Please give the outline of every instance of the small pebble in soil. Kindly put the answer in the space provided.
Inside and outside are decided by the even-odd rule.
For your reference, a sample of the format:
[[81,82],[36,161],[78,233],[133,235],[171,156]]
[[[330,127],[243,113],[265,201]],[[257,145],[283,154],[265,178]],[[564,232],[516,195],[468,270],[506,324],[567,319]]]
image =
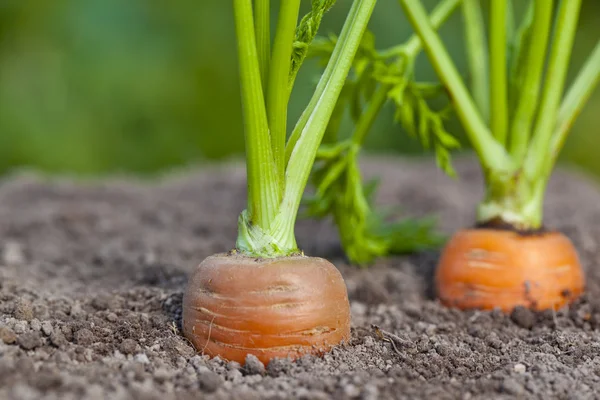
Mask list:
[[521,363],[516,363],[513,368],[515,372],[520,373],[525,373],[526,371],[526,367],[525,365]]
[[40,321],[36,318],[33,318],[30,323],[30,328],[34,331],[39,332],[41,329],[41,325]]
[[37,332],[28,332],[30,333],[25,333],[19,336],[17,340],[18,344],[25,350],[31,350],[41,346],[42,344],[42,340],[40,334]]
[[16,319],[26,321],[31,321],[34,317],[33,308],[30,302],[24,299],[19,299],[16,303],[14,308],[13,315]]
[[67,346],[68,342],[64,334],[60,331],[54,331],[50,336],[50,341],[52,345],[58,348],[63,348]]
[[254,355],[248,354],[245,359],[245,364],[244,369],[247,375],[261,374],[265,374],[265,367],[263,363]]
[[52,324],[48,321],[44,321],[43,323],[42,321],[41,328],[42,332],[47,336],[51,336],[54,331]]
[[7,327],[0,327],[0,340],[4,342],[6,344],[12,344],[16,342],[17,338],[15,332],[11,329]]
[[13,326],[13,329],[16,334],[20,334],[25,333],[28,329],[28,322],[26,321],[16,321]]
[[517,306],[512,312],[510,316],[511,320],[516,324],[521,327],[527,329],[531,329],[535,324],[536,320],[535,314],[530,310],[522,306]]
[[139,353],[134,356],[134,361],[135,361],[141,364],[148,364],[150,361],[147,355],[143,353]]

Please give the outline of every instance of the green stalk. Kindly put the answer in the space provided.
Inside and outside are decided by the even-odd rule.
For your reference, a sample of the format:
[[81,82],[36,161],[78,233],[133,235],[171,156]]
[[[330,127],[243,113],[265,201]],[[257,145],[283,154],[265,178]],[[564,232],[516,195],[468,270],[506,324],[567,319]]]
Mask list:
[[431,25],[423,6],[419,0],[399,0],[403,7],[415,31],[420,36],[430,60],[433,66],[449,93],[456,106],[456,110],[470,140],[485,170],[491,170],[504,171],[513,169],[512,161],[502,145],[495,140],[478,111],[454,64],[441,40]]
[[[516,105],[520,95],[524,72],[526,69],[526,60],[529,53],[527,52],[531,38],[532,27],[534,20],[535,0],[527,0],[527,11],[519,24],[518,28],[513,26],[513,32],[510,36],[509,51],[510,56],[509,83],[509,95],[508,93],[510,119],[514,120],[514,113],[517,107]],[[509,131],[509,138],[512,138]],[[549,8],[550,12],[553,9]]]
[[500,144],[505,145],[507,137],[508,114],[507,99],[507,64],[506,53],[507,49],[506,28],[507,0],[491,0],[490,17],[490,42],[489,46],[490,58],[490,89],[491,95],[490,99],[491,111],[491,129],[494,136]]
[[507,0],[506,11],[506,26],[507,48],[507,57],[509,60],[511,56],[510,51],[509,44],[508,40],[511,40],[515,35],[515,24],[514,7],[513,0]]
[[256,45],[261,76],[261,80],[263,87],[263,91],[266,92],[266,86],[268,81],[270,53],[270,0],[254,0],[254,9],[255,27]]
[[[327,83],[334,74],[334,70],[330,68],[326,68],[322,74],[318,84],[309,103],[297,122],[286,145],[286,165],[288,165],[290,159],[303,132],[305,127],[311,118],[320,98],[322,98],[327,88]],[[338,62],[341,54],[340,47],[336,44],[328,63],[328,66]],[[347,17],[347,21],[354,18],[355,6],[356,0],[351,8]],[[342,36],[345,32],[343,29],[338,39],[338,43],[342,40]]]
[[[432,27],[437,31],[448,19],[463,0],[441,0],[436,6],[430,14],[429,19]],[[414,33],[405,44],[398,46],[403,49],[403,54],[410,58],[415,58],[422,49],[422,43],[420,37]]]
[[546,167],[549,163],[552,135],[554,130],[559,104],[563,93],[563,89],[570,60],[582,0],[563,0],[560,5],[554,33],[555,36],[550,57],[547,75],[534,134],[527,155],[525,166],[525,172],[532,179],[540,178],[544,179],[549,172]]
[[285,243],[295,243],[294,234],[294,227],[302,195],[308,180],[319,146],[336,103],[351,67],[353,59],[357,51],[377,0],[355,0],[343,28],[335,48],[334,52],[318,85],[315,94],[305,112],[308,116],[305,123],[295,127],[301,130],[300,136],[291,153],[286,172],[286,185],[282,203],[280,223],[277,232]]
[[463,0],[463,12],[465,27],[465,39],[467,47],[467,54],[469,66],[469,71],[471,75],[471,91],[475,102],[484,121],[489,121],[489,90],[488,67],[488,60],[487,47],[485,39],[485,34],[483,14],[481,9],[480,0]]
[[[534,0],[533,24],[530,44],[527,48],[523,66],[524,70],[524,78],[520,82],[519,97],[513,119],[510,135],[510,151],[516,161],[523,160],[528,147],[531,128],[537,108],[539,94],[543,73],[552,18],[553,0]],[[516,68],[514,72],[519,72]]]
[[252,0],[234,0],[234,9],[239,56],[240,74],[244,120],[248,185],[248,210],[251,223],[263,229],[267,229],[275,215],[278,204],[278,188],[272,153],[260,73],[252,13]]
[[[410,59],[416,57],[422,49],[422,43],[420,37],[416,34],[411,36],[409,40],[405,44],[397,45],[382,53],[385,53],[384,58],[402,55]],[[431,14],[430,18],[432,26],[437,30],[451,15],[462,0],[443,0],[435,7]],[[302,131],[301,129],[295,129],[288,141],[286,148],[286,161],[288,160],[295,145]],[[304,119],[299,121],[299,128],[301,123],[305,124],[308,117],[308,114],[303,115]],[[390,90],[393,85],[386,85],[386,90]]]
[[[357,145],[361,146],[388,98],[388,92],[392,89],[393,85],[381,85],[375,92],[371,98],[368,106],[358,120],[352,136],[352,141]],[[450,16],[461,2],[461,0],[442,0],[434,9],[429,16],[432,27],[437,30]],[[415,34],[411,36],[405,44],[399,46],[400,52],[407,58],[414,59],[422,49],[422,43],[419,36]]]
[[557,120],[556,127],[552,139],[552,166],[555,162],[563,146],[572,125],[594,90],[600,82],[600,41],[598,41],[592,53],[588,58],[565,97],[559,110]]
[[[394,46],[380,53],[384,59],[401,55],[406,55],[408,58],[416,56],[422,49],[422,45],[420,37],[414,33],[406,43]],[[463,0],[441,0],[430,14],[430,20],[431,24],[436,30],[444,24]]]
[[385,104],[388,98],[389,86],[387,85],[380,85],[371,98],[366,110],[363,112],[358,120],[352,136],[352,142],[361,147],[381,110]]
[[289,99],[289,75],[293,45],[301,0],[281,0],[280,5],[279,17],[273,49],[267,95],[267,111],[273,154],[277,168],[277,176],[282,192],[284,185],[285,163],[285,145],[287,130],[287,111]]

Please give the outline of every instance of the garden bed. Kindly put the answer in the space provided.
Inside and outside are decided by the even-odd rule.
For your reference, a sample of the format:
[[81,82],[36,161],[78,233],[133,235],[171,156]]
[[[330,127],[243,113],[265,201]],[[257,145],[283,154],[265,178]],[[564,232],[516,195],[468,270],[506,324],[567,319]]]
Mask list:
[[[156,182],[120,178],[93,183],[46,179],[28,174],[17,174],[0,182],[0,399],[183,399],[214,398],[256,399],[399,398],[594,398],[600,390],[600,322],[600,190],[579,176],[559,170],[551,181],[546,206],[546,224],[561,229],[576,243],[588,276],[587,296],[569,309],[535,314],[521,309],[507,317],[497,312],[461,312],[444,308],[432,298],[431,279],[437,257],[436,252],[382,260],[367,271],[348,266],[343,260],[334,229],[328,222],[300,221],[297,231],[299,244],[307,254],[328,257],[341,271],[348,285],[353,321],[352,341],[322,358],[307,357],[295,363],[280,359],[265,367],[255,362],[245,367],[199,356],[180,334],[181,299],[188,273],[206,256],[231,249],[235,239],[237,218],[245,202],[245,176],[243,167],[237,164],[173,173]],[[477,164],[466,159],[456,162],[461,181],[448,180],[429,162],[368,158],[364,164],[367,175],[382,177],[379,202],[385,205],[401,204],[410,215],[439,214],[441,227],[447,232],[472,224],[482,186]],[[391,342],[380,337],[374,326],[399,337]]]

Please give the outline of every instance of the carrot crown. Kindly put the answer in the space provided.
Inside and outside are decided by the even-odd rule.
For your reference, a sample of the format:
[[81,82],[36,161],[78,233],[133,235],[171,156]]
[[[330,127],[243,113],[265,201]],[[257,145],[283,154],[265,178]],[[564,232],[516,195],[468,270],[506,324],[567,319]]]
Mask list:
[[312,10],[297,24],[301,0],[281,0],[277,26],[272,44],[270,32],[270,0],[234,0],[234,9],[238,47],[246,150],[246,161],[248,181],[248,207],[239,217],[237,248],[245,254],[262,257],[273,257],[289,255],[298,252],[294,234],[294,226],[301,200],[318,148],[377,0],[354,0],[331,58],[308,105],[296,124],[291,137],[286,144],[287,120],[287,107],[296,75],[306,55],[307,49],[314,38],[324,13],[332,7],[336,0],[312,0]]
[[541,228],[544,192],[558,155],[573,123],[600,79],[600,40],[565,95],[563,95],[582,0],[561,0],[558,5],[552,31],[555,0],[530,0],[527,14],[515,28],[512,0],[491,0],[487,44],[479,0],[462,0],[470,68],[473,79],[470,92],[466,87],[440,38],[432,26],[420,0],[399,0],[413,27],[420,37],[430,60],[455,105],[456,112],[481,163],[486,181],[486,195],[478,208],[478,222],[502,221],[524,231]]

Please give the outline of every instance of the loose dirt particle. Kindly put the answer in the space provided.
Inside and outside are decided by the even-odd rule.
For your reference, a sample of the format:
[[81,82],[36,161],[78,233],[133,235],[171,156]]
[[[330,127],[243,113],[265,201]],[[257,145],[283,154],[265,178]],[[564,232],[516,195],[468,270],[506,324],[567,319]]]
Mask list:
[[63,348],[67,346],[68,342],[64,334],[60,331],[55,331],[51,334],[50,339],[50,341],[52,345],[58,348]]
[[208,372],[203,373],[198,376],[198,381],[200,389],[208,393],[212,393],[216,391],[222,383],[222,379],[215,373],[211,371],[206,371]]
[[75,333],[74,339],[75,337],[75,343],[76,343],[83,346],[87,346],[91,345],[94,341],[94,336],[92,332],[88,329],[84,328],[79,330]]
[[44,321],[43,323],[42,321],[41,328],[42,332],[47,336],[51,336],[54,331],[52,324],[48,321]]
[[120,351],[124,354],[133,354],[135,353],[138,346],[137,342],[134,340],[130,339],[126,339],[121,343],[120,347]]
[[13,314],[14,317],[19,320],[30,321],[34,318],[33,310],[32,306],[30,302],[24,299],[20,299],[15,303],[15,308]]
[[250,354],[246,356],[245,361],[244,369],[247,374],[250,375],[257,374],[261,374],[261,375],[265,373],[265,367],[263,363],[255,356],[251,354]]
[[23,349],[27,350],[31,350],[41,346],[42,344],[42,340],[40,334],[37,332],[26,333],[22,334],[17,338],[17,342]]
[[527,329],[531,329],[534,325],[536,321],[536,317],[534,313],[530,310],[522,306],[518,306],[512,311],[511,315],[511,319],[514,323],[523,328]]
[[29,325],[32,330],[38,332],[41,330],[41,325],[40,321],[36,318],[35,318],[33,319],[32,319]]
[[12,344],[16,342],[17,338],[17,336],[13,330],[7,327],[0,327],[0,340],[1,340],[6,344]]

